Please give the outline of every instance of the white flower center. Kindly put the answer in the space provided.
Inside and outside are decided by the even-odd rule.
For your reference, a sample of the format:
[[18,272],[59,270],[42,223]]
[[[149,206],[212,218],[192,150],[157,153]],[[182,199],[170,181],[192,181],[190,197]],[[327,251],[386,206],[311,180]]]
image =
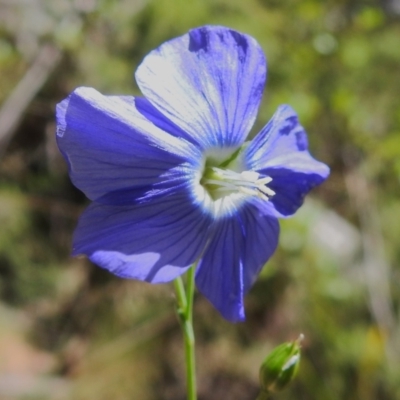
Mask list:
[[276,193],[266,185],[272,181],[272,177],[266,176],[260,178],[260,174],[254,171],[243,171],[239,173],[228,169],[223,169],[216,167],[211,167],[204,175],[201,181],[202,185],[206,188],[211,197],[215,200],[220,199],[233,193],[241,193],[245,195],[256,196],[268,202]]
[[263,175],[258,172],[246,169],[246,165],[243,161],[241,154],[246,145],[245,143],[241,148],[217,149],[209,149],[204,156],[202,166],[196,173],[193,180],[193,194],[195,201],[216,218],[222,218],[228,215],[233,215],[247,202],[253,198],[257,198],[263,201],[269,201],[276,193],[267,185],[272,181],[271,177]]

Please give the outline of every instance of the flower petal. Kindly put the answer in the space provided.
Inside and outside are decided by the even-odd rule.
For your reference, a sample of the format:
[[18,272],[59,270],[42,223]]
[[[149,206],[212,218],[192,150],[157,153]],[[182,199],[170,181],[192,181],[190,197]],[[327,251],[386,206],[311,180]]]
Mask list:
[[157,184],[174,183],[180,177],[184,180],[184,171],[191,159],[190,164],[200,162],[201,156],[196,148],[184,140],[173,136],[157,127],[135,108],[136,99],[132,97],[103,96],[92,88],[77,88],[67,99],[57,105],[57,142],[69,165],[71,181],[91,199],[108,204],[113,204],[117,198],[120,204],[142,196]]
[[[135,107],[143,116],[149,120],[155,125],[161,129],[177,137],[184,139],[188,136],[183,130],[171,121],[166,118],[158,109],[154,107],[150,101],[143,97],[135,97]],[[193,141],[190,137],[188,141]]]
[[92,203],[86,210],[81,217],[74,236],[73,255],[86,254],[91,261],[118,276],[125,278],[137,279],[154,283],[159,283],[171,281],[184,272],[198,259],[204,248],[210,223],[210,217],[192,204],[188,194],[182,189],[173,194],[144,204],[133,206],[114,206]]
[[264,171],[265,173],[273,179],[268,185],[276,194],[270,199],[271,206],[273,207],[272,215],[283,218],[293,215],[303,203],[306,195],[312,188],[322,183],[326,178],[316,173],[299,173],[284,168],[280,169],[275,168]]
[[291,107],[285,105],[280,107],[268,123],[246,148],[242,156],[247,168],[268,176],[273,180],[267,185],[276,193],[265,208],[269,208],[272,215],[279,217],[285,217],[293,214],[301,205],[306,194],[315,186],[323,182],[329,176],[329,167],[313,158],[308,151],[308,145],[307,136],[303,128],[299,123],[297,115]]
[[242,144],[254,122],[261,99],[266,77],[266,61],[262,50],[256,41],[251,37],[223,27],[213,26],[206,26],[192,30],[187,34],[165,43],[147,55],[136,71],[136,80],[144,96],[170,120],[186,132],[186,139],[196,143],[204,149],[215,147],[236,147]]
[[264,212],[259,199],[255,199],[243,205],[236,215],[224,218],[216,222],[209,244],[198,266],[196,277],[196,283],[199,290],[206,296],[225,318],[233,322],[244,320],[244,297],[255,281],[261,269],[276,249],[279,233],[279,225],[277,220]]

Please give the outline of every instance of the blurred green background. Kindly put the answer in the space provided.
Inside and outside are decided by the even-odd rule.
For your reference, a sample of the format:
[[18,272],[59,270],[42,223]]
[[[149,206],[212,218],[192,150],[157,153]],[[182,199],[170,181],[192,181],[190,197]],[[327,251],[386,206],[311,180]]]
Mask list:
[[309,136],[311,150],[315,157],[329,164],[333,172],[327,182],[313,193],[295,217],[282,222],[280,246],[246,299],[247,322],[235,325],[225,322],[202,296],[195,297],[195,326],[197,337],[199,400],[253,400],[258,392],[258,367],[267,353],[277,344],[305,334],[300,374],[292,386],[275,399],[300,400],[400,400],[400,245],[400,1],[317,0],[0,0],[0,400],[91,400],[185,400],[185,387],[181,336],[174,310],[173,287],[121,280],[81,259],[69,258],[71,236],[78,217],[88,201],[69,181],[66,166],[55,145],[54,106],[77,86],[92,86],[106,94],[139,94],[132,73],[149,50],[197,25],[223,24],[256,37],[267,55],[269,72],[266,91],[253,134],[264,125],[280,103],[288,103],[297,110]]

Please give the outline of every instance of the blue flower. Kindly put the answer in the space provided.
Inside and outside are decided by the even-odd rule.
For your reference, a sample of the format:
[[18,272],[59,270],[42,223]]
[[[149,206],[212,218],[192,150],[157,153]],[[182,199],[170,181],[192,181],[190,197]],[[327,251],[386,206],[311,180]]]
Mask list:
[[266,77],[266,61],[261,48],[253,38],[230,29],[216,26],[204,26],[167,42],[148,54],[136,71],[136,80],[144,97],[118,96],[104,96],[92,88],[80,87],[57,106],[57,139],[59,147],[68,163],[71,180],[92,202],[81,217],[74,235],[73,254],[85,254],[96,264],[121,277],[156,283],[168,282],[182,274],[197,260],[196,285],[227,320],[236,321],[244,320],[243,298],[255,281],[261,269],[276,249],[279,232],[278,218],[292,215],[302,203],[306,193],[325,180],[329,173],[328,167],[312,158],[308,151],[307,136],[290,106],[280,106],[268,124],[249,142],[245,142],[254,123],[261,99]]

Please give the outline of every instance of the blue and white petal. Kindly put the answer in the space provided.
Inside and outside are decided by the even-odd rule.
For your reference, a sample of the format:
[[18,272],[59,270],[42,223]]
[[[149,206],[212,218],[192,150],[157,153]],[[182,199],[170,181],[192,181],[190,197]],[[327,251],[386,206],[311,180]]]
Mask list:
[[202,149],[217,148],[236,148],[242,144],[254,123],[261,99],[266,77],[266,61],[261,48],[253,38],[227,28],[216,26],[205,26],[190,31],[189,33],[165,43],[147,55],[136,71],[136,80],[144,96],[170,120],[185,132],[187,140],[198,144]]
[[244,297],[255,281],[261,269],[276,249],[279,233],[279,224],[277,219],[264,212],[261,201],[257,199],[251,199],[238,210],[230,216],[226,216],[215,222],[208,246],[198,266],[196,274],[196,284],[200,292],[204,294],[225,318],[233,322],[243,321],[245,317],[244,308]]
[[57,143],[69,165],[71,181],[92,200],[109,204],[129,204],[140,198],[156,186],[161,185],[164,190],[186,180],[187,171],[202,159],[198,149],[188,142],[159,128],[135,107],[136,98],[131,97],[103,96],[94,89],[82,87],[77,89],[66,99],[57,105]]
[[185,190],[178,190],[173,194],[155,199],[147,203],[134,206],[118,206],[93,203],[87,208],[81,217],[77,228],[74,234],[73,249],[73,255],[86,254],[92,262],[123,278],[137,279],[153,283],[169,282],[186,271],[200,256],[205,246],[211,221],[209,217],[193,204]]
[[272,178],[267,187],[275,192],[268,206],[272,214],[278,217],[285,217],[293,214],[301,205],[305,196],[311,189],[325,180],[329,174],[329,167],[313,158],[308,151],[308,143],[306,134],[299,122],[296,114],[290,106],[280,106],[272,118],[256,137],[252,140],[243,153],[243,161],[247,168],[256,171],[262,175]]

